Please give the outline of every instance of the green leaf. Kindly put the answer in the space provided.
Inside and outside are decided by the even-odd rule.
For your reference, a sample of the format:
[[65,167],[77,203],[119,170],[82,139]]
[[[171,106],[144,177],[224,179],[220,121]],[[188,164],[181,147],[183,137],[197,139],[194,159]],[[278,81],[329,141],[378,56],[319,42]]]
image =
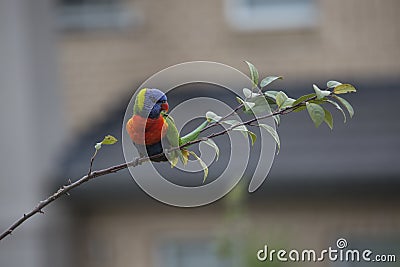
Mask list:
[[278,92],[279,91],[266,91],[265,93],[264,91],[265,98],[270,105],[276,104],[276,96]]
[[243,136],[247,138],[248,134],[248,130],[246,126],[245,125],[242,125],[232,128],[233,131],[240,131],[243,135]]
[[288,98],[288,96],[283,92],[281,91],[277,93],[276,98],[276,104],[277,104],[280,109],[281,107],[285,102]]
[[101,143],[103,145],[111,145],[117,143],[115,142],[119,142],[118,141],[115,137],[111,135],[106,135],[108,136],[105,136]]
[[298,107],[293,110],[295,112],[300,112],[306,109],[306,105],[304,104]]
[[246,126],[245,125],[241,125],[233,128],[231,129],[234,131],[240,131],[246,139],[247,138],[249,134],[251,139],[252,143],[253,144],[254,144],[256,137],[254,133],[248,130]]
[[240,104],[244,104],[244,100],[239,97],[236,97],[237,102]]
[[272,127],[266,124],[259,124],[259,126],[263,128],[272,136],[276,143],[278,148],[277,153],[278,154],[279,154],[280,148],[280,141],[279,136],[275,129]]
[[257,138],[256,134],[252,133],[254,132],[248,131],[248,133],[250,137],[252,145],[253,146]]
[[195,157],[199,162],[201,166],[203,169],[204,174],[203,179],[203,183],[205,182],[208,175],[209,170],[208,169],[207,165],[204,162],[200,157],[198,157],[196,153],[192,151],[189,151],[189,153]]
[[240,125],[235,127],[231,130],[239,131],[243,131],[247,132],[248,130],[246,126],[244,125]]
[[223,123],[228,124],[232,126],[239,124],[240,124],[240,122],[236,120],[224,120],[220,122]]
[[356,92],[356,91],[355,87],[350,84],[342,84],[337,86],[333,89],[333,93],[338,94],[344,94],[352,92]]
[[348,101],[341,97],[337,96],[334,95],[333,97],[339,101],[347,110],[348,111],[351,118],[354,116],[354,110],[350,103]]
[[307,101],[306,106],[306,107],[311,118],[317,128],[321,125],[320,124],[324,121],[325,114],[324,110],[320,105],[312,103],[308,103]]
[[267,96],[265,96],[265,99],[267,102],[271,107],[272,110],[272,105],[276,105],[276,103],[275,99],[271,98]]
[[337,81],[328,81],[327,83],[327,87],[330,88],[335,88],[337,86],[343,84]]
[[118,139],[111,135],[106,135],[108,136],[105,136],[101,142],[96,143],[95,148],[97,150],[101,149],[102,145],[112,145],[116,143],[117,141],[118,143]]
[[328,99],[324,98],[320,100],[314,99],[315,100],[310,100],[309,103],[319,104],[320,105],[326,102],[326,100]]
[[[179,155],[178,157],[179,153],[177,156],[177,153],[173,153],[176,151],[172,152],[170,153],[172,153],[170,158],[169,156],[170,165],[171,163],[171,168],[174,168],[177,164],[179,160]],[[183,163],[185,162],[183,161],[182,161]]]
[[319,89],[317,85],[313,84],[313,88],[315,92],[317,97],[316,99],[319,100],[323,99],[325,97],[330,95],[331,93],[330,91],[324,90]]
[[211,147],[215,150],[216,154],[216,160],[218,160],[219,156],[219,151],[220,151],[218,146],[217,145],[212,139],[208,138],[207,140],[203,141],[203,142]]
[[282,109],[287,107],[291,107],[295,101],[295,100],[291,98],[287,98],[286,100],[281,106]]
[[244,62],[248,65],[250,72],[250,77],[253,83],[253,88],[257,87],[259,79],[259,75],[257,70],[255,66],[251,63],[247,61]]
[[223,117],[219,116],[213,112],[212,111],[208,111],[207,113],[206,111],[206,117],[209,122],[214,121],[212,122],[217,122]]
[[269,76],[265,78],[261,81],[260,86],[261,88],[265,87],[275,81],[279,79],[283,79],[283,77],[281,76]]
[[264,92],[264,95],[273,99],[276,100],[276,95],[280,92],[271,90],[269,91]]
[[257,114],[265,114],[265,112],[269,112],[271,109],[267,99],[263,96],[261,95],[256,96],[258,97],[254,97],[248,101],[254,103],[255,105],[256,106],[252,107],[252,113]]
[[260,94],[254,93],[249,89],[248,88],[244,88],[243,91],[243,95],[244,93],[245,98],[249,99],[259,96],[259,95]]
[[345,113],[338,103],[335,102],[331,100],[329,100],[325,101],[331,104],[338,110],[341,112],[344,118],[344,123],[346,123],[347,117],[346,119],[346,115]]
[[276,126],[279,126],[280,124],[280,115],[277,115],[273,116],[273,118],[276,124]]
[[175,132],[174,137],[170,136],[169,138],[170,140],[171,138],[170,143],[173,138],[174,139],[176,139],[172,141],[172,143],[174,143],[176,147],[176,145],[178,142],[180,146],[189,142],[196,140],[202,131],[208,126],[210,122],[208,120],[204,120],[199,126],[189,133],[181,137],[178,136],[180,135],[176,133]]
[[251,102],[247,102],[247,101],[243,103],[246,111],[248,111],[252,109],[255,105],[255,103]]
[[316,94],[315,93],[311,93],[311,94],[304,95],[298,98],[293,104],[293,106],[298,105],[298,104],[303,102],[307,100],[316,96]]
[[328,125],[331,130],[333,129],[333,119],[332,115],[328,110],[324,108],[325,115],[324,120],[327,125]]
[[181,148],[181,153],[178,154],[179,159],[180,159],[184,166],[186,166],[188,161],[189,154],[188,150],[183,148],[182,150]]
[[246,99],[247,98],[251,98],[252,96],[252,91],[251,90],[247,88],[243,88],[243,93]]

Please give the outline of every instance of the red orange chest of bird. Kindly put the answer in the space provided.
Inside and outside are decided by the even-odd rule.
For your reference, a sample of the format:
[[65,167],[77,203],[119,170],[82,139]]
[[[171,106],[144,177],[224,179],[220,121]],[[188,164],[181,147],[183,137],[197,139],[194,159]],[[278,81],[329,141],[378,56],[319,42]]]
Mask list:
[[127,122],[127,130],[133,142],[137,144],[150,145],[154,144],[160,141],[165,136],[167,131],[168,125],[162,115],[155,119],[142,117],[139,115],[135,115]]

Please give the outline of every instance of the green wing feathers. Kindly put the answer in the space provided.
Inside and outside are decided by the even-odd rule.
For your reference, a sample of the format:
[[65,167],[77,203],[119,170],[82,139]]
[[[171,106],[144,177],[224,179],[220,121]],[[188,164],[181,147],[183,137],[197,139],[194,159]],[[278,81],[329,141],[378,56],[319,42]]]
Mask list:
[[163,116],[168,126],[166,135],[171,147],[178,147],[180,144],[180,139],[178,130],[172,117],[166,114],[163,115]]
[[[200,133],[209,123],[207,120],[204,122],[194,130],[188,134],[181,138],[180,138],[178,130],[174,121],[172,117],[166,114],[162,114],[168,126],[166,135],[167,139],[171,146],[171,148],[180,146],[188,142],[193,141],[197,139]],[[189,155],[188,151],[185,149],[181,149],[183,150],[178,150],[171,152],[169,158],[171,162],[171,167],[174,167],[177,163],[179,158],[185,166],[187,162]]]
[[[180,146],[180,141],[178,129],[177,129],[174,121],[172,117],[166,114],[163,114],[163,117],[168,126],[166,136],[168,141],[171,146],[171,148],[178,147]],[[166,155],[169,160],[170,160],[171,166],[172,167],[174,167],[178,162],[179,157],[183,163],[187,162],[187,159],[186,162],[183,158],[182,152],[179,150],[174,150],[176,151],[172,151],[169,155]]]

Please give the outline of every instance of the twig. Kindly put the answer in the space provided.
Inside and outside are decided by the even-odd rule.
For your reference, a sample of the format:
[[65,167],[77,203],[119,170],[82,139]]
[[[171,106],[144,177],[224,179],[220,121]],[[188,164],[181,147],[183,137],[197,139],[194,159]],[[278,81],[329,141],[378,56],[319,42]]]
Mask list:
[[[90,161],[90,166],[88,174],[74,182],[68,181],[68,184],[64,185],[56,192],[44,200],[39,202],[37,206],[21,217],[3,232],[0,236],[0,241],[12,233],[13,231],[35,214],[39,213],[43,213],[43,208],[44,208],[59,198],[64,195],[68,195],[69,191],[95,178],[106,175],[118,172],[129,167],[135,167],[147,161],[163,156],[163,153],[151,156],[152,157],[139,157],[130,162],[117,165],[105,169],[94,171],[92,171],[92,165],[97,153],[97,149]],[[195,144],[199,143],[208,139],[223,135],[231,131],[235,128],[244,125],[250,125],[259,119],[263,119],[279,115],[288,114],[308,101],[315,99],[315,97],[312,97],[294,106],[275,111],[273,113],[246,121],[232,126],[219,132],[215,133],[209,135],[190,142],[188,142],[180,146],[169,149],[167,153]],[[240,104],[237,108],[218,121],[225,119],[241,108],[244,104]],[[210,125],[216,125],[215,123]]]
[[87,175],[90,175],[92,171],[92,168],[94,160],[98,152],[98,149],[95,149],[95,151],[93,155],[90,160],[90,164],[89,169]]

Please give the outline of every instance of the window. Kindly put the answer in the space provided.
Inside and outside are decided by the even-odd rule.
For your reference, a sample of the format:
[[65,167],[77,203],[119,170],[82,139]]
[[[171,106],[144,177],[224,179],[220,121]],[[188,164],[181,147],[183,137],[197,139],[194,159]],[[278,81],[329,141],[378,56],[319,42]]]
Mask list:
[[128,10],[123,8],[121,0],[58,0],[57,8],[58,16],[57,16],[59,28],[63,30],[82,30],[105,29],[111,29],[128,27],[138,23],[139,17],[135,9]]
[[177,240],[174,239],[170,240],[164,240],[157,246],[155,258],[156,262],[155,267],[205,267],[203,266],[212,267],[229,267],[234,265],[231,259],[225,258],[220,256],[217,251],[218,251],[216,242],[204,239],[185,239]]
[[315,26],[317,22],[317,8],[314,0],[225,0],[225,7],[227,20],[232,27],[241,30],[274,30],[297,29],[311,28]]

